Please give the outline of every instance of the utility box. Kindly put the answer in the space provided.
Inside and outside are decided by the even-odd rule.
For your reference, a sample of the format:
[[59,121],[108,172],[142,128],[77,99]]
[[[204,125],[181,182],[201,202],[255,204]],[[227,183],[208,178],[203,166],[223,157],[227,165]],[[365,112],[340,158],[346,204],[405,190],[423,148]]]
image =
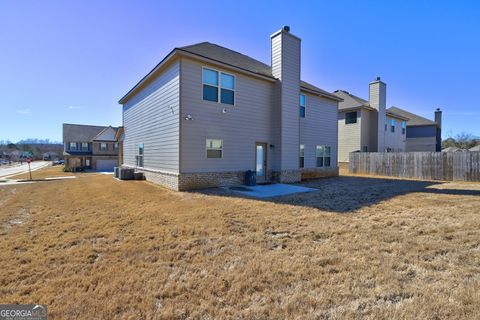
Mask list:
[[249,170],[245,172],[245,185],[250,186],[255,186],[256,184],[256,172],[251,170]]
[[119,173],[119,177],[117,177],[121,180],[132,180],[135,178],[134,175],[135,172],[134,169],[128,168],[120,168]]

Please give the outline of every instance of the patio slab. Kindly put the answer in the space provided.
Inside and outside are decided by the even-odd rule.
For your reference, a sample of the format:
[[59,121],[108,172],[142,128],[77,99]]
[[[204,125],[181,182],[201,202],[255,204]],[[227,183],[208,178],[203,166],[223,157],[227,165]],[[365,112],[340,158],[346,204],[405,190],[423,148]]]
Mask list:
[[268,198],[289,195],[297,193],[300,193],[317,191],[318,189],[309,188],[295,185],[286,184],[277,184],[261,185],[251,186],[247,186],[233,187],[229,189],[237,193],[251,197],[258,198]]

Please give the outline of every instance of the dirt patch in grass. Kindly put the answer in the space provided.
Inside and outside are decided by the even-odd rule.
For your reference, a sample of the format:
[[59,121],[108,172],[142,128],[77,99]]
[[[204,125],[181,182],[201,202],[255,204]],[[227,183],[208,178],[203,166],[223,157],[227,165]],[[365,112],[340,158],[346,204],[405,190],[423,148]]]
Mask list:
[[403,182],[392,179],[369,179],[357,177],[344,177],[311,181],[305,184],[319,191],[263,201],[242,198],[226,191],[210,190],[206,192],[175,193],[142,181],[118,181],[103,175],[86,175],[82,178],[44,183],[0,187],[0,226],[5,226],[0,231],[0,295],[2,303],[43,303],[48,305],[50,318],[103,319],[335,319],[355,318],[378,319],[475,319],[480,313],[480,184]]

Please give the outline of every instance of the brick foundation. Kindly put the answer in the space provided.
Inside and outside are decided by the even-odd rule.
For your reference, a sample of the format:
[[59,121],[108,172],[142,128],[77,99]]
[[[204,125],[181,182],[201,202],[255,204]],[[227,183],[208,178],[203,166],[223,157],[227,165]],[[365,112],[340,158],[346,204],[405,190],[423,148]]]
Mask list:
[[[144,173],[146,180],[150,181],[176,191],[182,191],[215,187],[224,186],[232,186],[244,184],[245,171],[227,172],[189,173],[185,173],[179,174],[141,168],[137,168],[137,171]],[[338,167],[332,168],[319,168],[295,170],[288,170],[272,172],[269,175],[272,181],[283,183],[295,183],[305,179],[311,179],[325,177],[338,176]]]
[[327,177],[335,177],[339,175],[339,168],[337,167],[328,167],[326,168],[307,168],[301,169],[301,179],[304,180],[320,178]]

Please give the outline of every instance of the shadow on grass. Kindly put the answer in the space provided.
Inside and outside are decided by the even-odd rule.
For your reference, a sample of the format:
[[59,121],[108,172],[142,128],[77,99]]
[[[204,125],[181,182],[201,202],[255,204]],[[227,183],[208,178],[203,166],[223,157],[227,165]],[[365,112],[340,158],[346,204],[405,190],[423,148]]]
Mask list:
[[423,193],[468,196],[480,196],[480,190],[446,189],[441,189],[434,187],[446,183],[444,182],[388,179],[373,177],[342,176],[338,177],[311,180],[296,184],[318,190],[306,193],[301,193],[278,197],[259,199],[245,196],[227,188],[216,188],[193,191],[190,192],[211,195],[251,199],[276,203],[302,206],[315,208],[327,211],[342,213],[346,213],[354,211],[364,207],[370,206],[395,197],[411,193]]

